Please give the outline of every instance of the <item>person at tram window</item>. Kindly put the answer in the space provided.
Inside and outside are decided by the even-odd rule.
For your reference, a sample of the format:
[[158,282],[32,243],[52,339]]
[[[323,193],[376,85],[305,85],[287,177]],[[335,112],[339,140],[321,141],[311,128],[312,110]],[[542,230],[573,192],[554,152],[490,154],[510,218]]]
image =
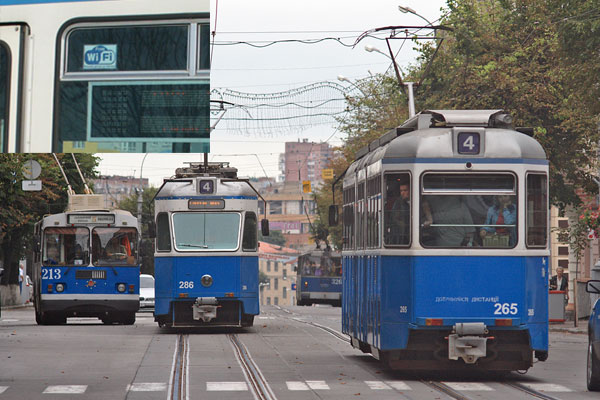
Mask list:
[[[483,239],[489,234],[493,234],[505,236],[509,235],[508,247],[513,247],[516,243],[516,228],[515,230],[517,215],[516,206],[512,204],[512,197],[509,195],[500,195],[496,197],[496,204],[492,205],[488,210],[487,216],[484,225],[487,225],[480,229],[480,237]],[[512,225],[512,227],[500,227],[496,228],[488,225]]]
[[388,244],[408,244],[410,239],[410,187],[408,183],[400,183],[399,188],[399,195],[393,203],[391,211],[389,213],[389,222],[390,228],[388,232],[389,236]]
[[317,276],[323,276],[324,274],[323,275],[323,270],[321,266],[319,265],[315,270],[315,271],[314,275]]
[[561,267],[557,267],[556,271],[556,275],[555,275],[550,278],[549,289],[554,290],[565,291],[565,302],[567,302],[569,298],[568,295],[568,278],[564,274],[564,269]]
[[463,247],[472,246],[474,233],[473,222],[470,211],[463,200],[462,196],[432,195],[423,196],[423,205],[424,213],[430,213],[432,217],[425,217],[433,221],[432,232],[434,247]]
[[45,265],[58,265],[59,263],[60,256],[59,255],[59,251],[57,247],[51,246],[52,247],[47,247],[46,252],[46,258],[44,262]]

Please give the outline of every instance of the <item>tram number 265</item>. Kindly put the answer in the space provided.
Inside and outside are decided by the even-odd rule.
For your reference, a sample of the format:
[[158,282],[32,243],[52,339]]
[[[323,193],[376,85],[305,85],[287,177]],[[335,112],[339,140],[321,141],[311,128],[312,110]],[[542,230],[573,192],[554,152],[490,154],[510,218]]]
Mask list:
[[518,312],[518,307],[517,303],[496,303],[494,304],[495,312],[494,310],[494,315],[516,315]]

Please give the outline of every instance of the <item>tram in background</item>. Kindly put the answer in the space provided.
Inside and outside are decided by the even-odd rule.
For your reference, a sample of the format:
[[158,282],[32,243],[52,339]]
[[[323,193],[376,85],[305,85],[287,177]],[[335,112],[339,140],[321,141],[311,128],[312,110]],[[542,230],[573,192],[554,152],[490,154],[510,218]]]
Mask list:
[[317,249],[312,251],[305,253],[298,257],[296,293],[297,305],[311,305],[317,303],[322,303],[331,304],[335,306],[341,306],[342,296],[342,274],[341,253],[328,250]]
[[[237,169],[229,167],[227,163],[190,163],[189,167],[177,169],[174,178],[164,180],[155,197],[155,226],[151,229],[155,235],[155,319],[160,327],[253,326],[254,315],[259,315],[258,240],[258,198],[264,200],[246,179],[237,179]],[[262,235],[268,235],[268,220],[261,220]]]
[[138,236],[137,219],[128,212],[120,210],[89,210],[72,211],[46,216],[34,226],[35,245],[33,269],[34,273],[34,298],[36,322],[41,325],[64,324],[68,317],[98,317],[104,324],[119,323],[131,325],[135,322],[135,314],[139,308],[139,284],[140,266],[138,256]]
[[5,0],[0,7],[0,152],[7,152],[191,152],[204,152],[208,151],[210,72],[209,49],[209,0],[54,0]]
[[[424,111],[362,149],[343,177],[343,286],[342,325],[344,333],[350,335],[352,345],[397,369],[429,369],[526,370],[533,365],[534,357],[543,362],[548,358],[548,269],[549,247],[548,161],[540,144],[529,136],[531,129],[511,127],[512,118],[500,110],[472,110],[468,111]],[[330,209],[330,224],[336,224],[336,205]]]

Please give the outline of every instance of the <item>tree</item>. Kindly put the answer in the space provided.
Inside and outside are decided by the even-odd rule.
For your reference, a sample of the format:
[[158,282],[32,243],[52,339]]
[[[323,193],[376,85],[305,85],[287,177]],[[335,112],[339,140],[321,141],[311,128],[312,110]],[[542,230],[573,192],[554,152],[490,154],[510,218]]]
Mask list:
[[[159,188],[149,187],[142,192],[142,212],[141,225],[142,229],[140,241],[141,273],[154,275],[154,240],[149,237],[148,227],[150,223],[154,221],[154,204],[153,200]],[[138,194],[135,193],[122,200],[119,204],[119,208],[130,212],[135,216],[137,216],[138,205]]]
[[[68,203],[67,186],[52,154],[0,154],[0,202],[3,206],[0,210],[0,258],[5,269],[5,273],[2,279],[1,284],[18,284],[18,261],[32,251],[34,225],[46,214],[63,213]],[[42,182],[42,191],[22,191],[22,172],[24,163],[29,159],[38,161],[43,169],[39,178]],[[57,155],[74,190],[78,193],[83,193],[83,186],[71,155],[66,153]],[[88,180],[97,176],[96,167],[99,161],[95,156],[86,154],[78,154],[77,159],[84,176]]]

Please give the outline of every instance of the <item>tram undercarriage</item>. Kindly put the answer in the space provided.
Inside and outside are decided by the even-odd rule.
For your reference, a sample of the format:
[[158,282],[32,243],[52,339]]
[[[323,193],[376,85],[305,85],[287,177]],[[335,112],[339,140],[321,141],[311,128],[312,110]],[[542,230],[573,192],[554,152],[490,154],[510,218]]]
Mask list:
[[162,327],[213,327],[217,326],[228,327],[253,327],[254,315],[244,313],[243,304],[241,301],[233,300],[215,300],[214,302],[204,301],[198,301],[198,299],[188,299],[190,300],[175,301],[171,303],[169,314],[163,315],[155,315],[155,321]]
[[[504,371],[527,370],[533,365],[533,357],[534,353],[530,347],[530,339],[528,331],[524,330],[515,331],[490,329],[487,335],[488,339],[485,349],[485,355],[470,364],[459,358],[455,360],[449,358],[449,338],[452,333],[452,330],[414,330],[410,333],[406,349],[383,351],[353,338],[352,345],[365,353],[369,353],[393,369],[400,370],[471,370]],[[547,352],[535,352],[535,356],[543,362],[547,357]]]

